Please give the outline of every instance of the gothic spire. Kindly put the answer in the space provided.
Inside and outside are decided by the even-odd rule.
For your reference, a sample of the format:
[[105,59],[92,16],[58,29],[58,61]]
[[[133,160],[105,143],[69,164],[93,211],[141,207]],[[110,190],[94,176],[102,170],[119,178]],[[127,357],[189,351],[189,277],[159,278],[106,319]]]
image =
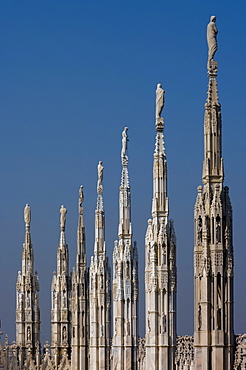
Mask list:
[[77,273],[83,269],[83,272],[86,268],[86,262],[85,231],[84,221],[83,210],[84,195],[83,192],[83,185],[81,185],[79,189],[78,214],[79,213],[78,219],[77,236],[77,246],[76,267],[76,271]]
[[24,209],[25,234],[25,241],[23,244],[22,268],[22,274],[26,274],[28,273],[33,274],[34,272],[33,267],[33,263],[34,259],[32,246],[31,241],[30,229],[31,217],[31,211],[30,207],[27,203]]
[[203,187],[199,185],[194,214],[195,223],[194,264],[194,335],[195,368],[202,366],[204,370],[222,368],[226,370],[233,369],[233,347],[234,341],[233,318],[233,250],[232,239],[226,237],[232,233],[232,209],[228,193],[228,188],[223,186],[222,142],[221,108],[218,101],[217,80],[216,82],[218,64],[213,58],[217,48],[217,41],[216,36],[218,32],[215,23],[216,17],[212,16],[207,27],[208,55],[208,74],[209,80],[207,98],[205,106],[204,129]]
[[57,271],[58,275],[68,275],[68,248],[66,244],[65,231],[66,219],[67,209],[62,205],[60,209],[60,240],[58,248],[57,261]]
[[164,106],[164,96],[165,92],[162,88],[160,83],[159,85],[158,83],[156,91],[156,139],[154,156],[153,177],[153,190],[152,213],[152,217],[168,217],[168,209],[167,186],[167,167],[163,133],[164,127],[164,119],[160,116]]
[[131,207],[130,190],[128,170],[127,142],[129,141],[127,132],[129,127],[125,127],[122,133],[122,149],[121,153],[122,171],[121,179],[120,194],[120,213],[119,228],[118,233],[119,239],[124,239],[126,236],[131,238],[132,234],[131,223]]
[[151,368],[162,368],[174,370],[174,362],[176,335],[176,240],[174,231],[173,222],[168,220],[167,176],[167,167],[163,133],[164,125],[164,119],[160,116],[164,106],[164,96],[165,92],[158,83],[156,91],[156,138],[153,167],[153,189],[152,212],[152,219],[149,220],[145,239],[146,253],[145,278],[146,304],[146,364],[149,364]]
[[16,288],[17,293],[16,316],[16,343],[21,349],[21,353],[19,357],[20,366],[22,367],[24,363],[24,360],[34,358],[36,351],[39,353],[40,340],[40,321],[39,298],[39,284],[37,272],[34,273],[34,257],[30,233],[31,211],[29,206],[27,203],[24,209],[25,235],[25,242],[23,243],[22,260],[22,271],[18,273]]
[[217,48],[217,41],[216,36],[218,32],[215,25],[216,17],[212,16],[207,27],[208,55],[208,76],[209,80],[208,84],[207,99],[205,104],[204,127],[204,151],[203,174],[203,181],[204,185],[208,183],[222,183],[224,178],[222,153],[222,133],[221,110],[221,106],[219,101],[216,76],[217,78],[218,64],[213,58]]
[[104,168],[102,164],[104,162],[100,161],[99,162],[97,167],[98,171],[97,192],[97,204],[95,212],[95,236],[94,253],[96,257],[96,255],[105,254],[105,221],[103,205],[103,187],[102,183],[103,179],[103,172]]

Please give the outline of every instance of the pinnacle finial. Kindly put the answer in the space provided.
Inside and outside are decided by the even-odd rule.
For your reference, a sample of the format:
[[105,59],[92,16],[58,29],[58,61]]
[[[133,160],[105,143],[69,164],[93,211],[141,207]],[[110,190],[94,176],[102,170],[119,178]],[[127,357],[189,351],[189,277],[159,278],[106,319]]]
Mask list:
[[216,17],[211,15],[209,24],[207,26],[207,33],[208,53],[208,58],[207,67],[209,71],[213,63],[211,62],[215,62],[213,58],[214,58],[215,52],[216,52],[218,48],[217,41],[217,37],[218,31],[215,24],[216,20]]
[[60,209],[60,227],[61,231],[65,231],[66,218],[67,210],[64,206],[63,204]]
[[101,161],[100,160],[97,167],[98,171],[98,177],[97,188],[97,192],[98,194],[102,194],[103,188],[102,182],[103,180],[103,172],[104,168],[102,164],[104,163]]
[[84,198],[83,189],[83,185],[81,185],[79,189],[79,195],[78,210],[80,215],[84,214],[83,213],[83,204]]
[[127,142],[129,141],[127,131],[128,131],[128,127],[125,127],[122,133],[122,149],[121,153],[122,165],[124,165],[128,163],[128,156],[126,155],[127,149]]
[[26,229],[30,229],[31,216],[31,212],[30,207],[27,203],[24,209],[24,221],[26,225]]
[[164,107],[165,101],[165,90],[162,89],[162,85],[159,83],[158,85],[157,83],[156,96],[156,130],[159,131],[163,131],[164,121],[164,120],[161,116],[162,111]]

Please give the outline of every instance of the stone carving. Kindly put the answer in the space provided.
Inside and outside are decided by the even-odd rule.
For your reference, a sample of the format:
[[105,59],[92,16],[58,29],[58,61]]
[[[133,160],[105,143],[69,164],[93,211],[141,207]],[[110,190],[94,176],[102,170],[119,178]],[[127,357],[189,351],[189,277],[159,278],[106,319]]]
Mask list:
[[31,339],[31,333],[30,326],[28,326],[27,329],[27,341],[30,341]]
[[197,222],[197,244],[200,244],[202,241],[202,220],[201,216],[199,216]]
[[31,218],[31,214],[30,207],[27,203],[24,209],[24,220],[27,228],[28,227],[30,226]]
[[60,227],[63,232],[65,229],[66,219],[66,215],[67,211],[65,207],[62,205],[60,209],[60,215],[61,213],[60,220]]
[[129,141],[127,131],[128,131],[128,127],[125,127],[122,133],[122,146],[121,157],[123,161],[126,157],[127,158],[126,154],[127,150],[127,142]]
[[156,95],[156,120],[158,120],[161,116],[162,111],[164,106],[165,100],[164,96],[165,92],[162,88],[162,86],[159,82],[159,84],[157,84]]
[[83,189],[83,185],[81,185],[79,191],[79,207],[78,205],[79,210],[79,214],[82,214],[83,212],[83,206],[82,206],[84,199]]
[[175,358],[176,369],[179,370],[183,369],[192,370],[194,369],[194,338],[191,336],[186,335],[181,337],[177,337],[177,347],[176,351]]
[[97,169],[98,167],[98,176],[97,189],[98,193],[101,189],[102,187],[103,176],[103,172],[104,168],[102,164],[104,162],[100,161],[99,161],[98,165]]
[[208,69],[210,65],[210,63],[213,59],[216,51],[217,51],[218,48],[217,43],[217,35],[218,31],[215,24],[216,20],[216,18],[215,16],[211,16],[210,18],[210,22],[207,27],[207,34],[208,52]]

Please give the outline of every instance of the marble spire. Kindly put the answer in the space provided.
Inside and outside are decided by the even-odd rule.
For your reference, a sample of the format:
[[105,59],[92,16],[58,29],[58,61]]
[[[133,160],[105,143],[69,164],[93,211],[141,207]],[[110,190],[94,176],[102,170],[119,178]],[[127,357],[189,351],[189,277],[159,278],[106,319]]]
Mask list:
[[164,143],[164,119],[160,116],[164,106],[164,96],[165,92],[158,83],[156,91],[156,137],[153,168],[153,188],[152,211],[152,219],[148,220],[148,225],[145,240],[146,257],[145,272],[146,312],[146,366],[152,369],[162,368],[171,370],[174,369],[174,362],[176,339],[176,239],[173,224],[169,219],[169,213],[167,191],[167,164]]
[[219,103],[216,78],[218,69],[218,63],[212,59],[217,48],[216,36],[218,32],[214,24],[216,18],[212,16],[208,28],[208,52],[209,56],[208,65],[208,86],[207,99],[205,104],[204,125],[204,151],[203,172],[202,176],[203,186],[199,186],[194,211],[195,232],[194,259],[194,334],[195,368],[210,369],[220,369],[229,370],[233,368],[233,349],[234,341],[233,318],[233,257],[232,234],[232,209],[229,196],[228,187],[224,186],[224,175],[222,153],[222,134],[221,107]]
[[28,356],[34,360],[35,358],[39,363],[40,357],[40,319],[39,296],[39,281],[37,272],[34,273],[34,256],[31,241],[30,229],[31,217],[31,212],[30,207],[27,203],[24,209],[25,235],[25,242],[23,243],[22,260],[22,271],[19,270],[16,287],[17,296],[16,313],[16,343],[19,348],[19,358],[20,366],[23,366]]
[[66,216],[67,212],[66,208],[62,205],[60,209],[60,240],[57,251],[57,272],[53,273],[51,292],[52,301],[51,316],[51,353],[55,365],[57,367],[63,356],[70,346],[71,342],[70,324],[69,326],[70,317],[69,300],[71,279],[69,275],[69,253],[65,235]]
[[121,154],[122,170],[119,200],[119,218],[118,239],[115,243],[113,255],[113,265],[114,269],[113,280],[113,322],[114,326],[113,331],[112,358],[112,365],[115,370],[130,369],[135,369],[137,365],[138,317],[138,258],[136,245],[132,243],[131,208],[131,204],[130,189],[128,171],[128,157],[127,155],[128,141],[127,127],[125,127],[122,133],[122,147]]
[[106,257],[105,228],[105,215],[103,205],[103,187],[102,183],[103,179],[103,168],[102,161],[99,161],[97,169],[98,169],[97,194],[97,203],[95,213],[95,232],[94,255],[92,257],[89,272],[89,283],[90,319],[90,370],[109,369],[110,367],[110,355],[111,333],[111,328],[110,324],[111,320],[111,291],[110,287],[111,279],[111,274],[107,255]]
[[86,265],[86,242],[85,237],[84,214],[84,210],[83,206],[84,198],[83,186],[81,185],[79,189],[78,206],[78,216],[77,239],[77,243],[76,266],[72,273],[72,290],[73,294],[72,305],[72,348],[71,365],[72,369],[84,369],[88,368],[89,355],[88,351],[89,341],[89,307],[88,300],[89,302],[88,277],[88,271]]

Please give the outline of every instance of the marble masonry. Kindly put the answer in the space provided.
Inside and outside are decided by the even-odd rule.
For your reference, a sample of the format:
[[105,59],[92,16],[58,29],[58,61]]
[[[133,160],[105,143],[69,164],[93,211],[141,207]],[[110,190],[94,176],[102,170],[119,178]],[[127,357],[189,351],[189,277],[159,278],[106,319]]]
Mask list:
[[[162,115],[165,102],[165,92],[159,82],[156,89],[156,106],[154,127],[156,136],[153,158],[153,192],[151,217],[146,225],[145,244],[145,336],[140,339],[138,328],[138,295],[139,291],[138,272],[138,249],[132,234],[130,177],[128,170],[128,127],[124,128],[122,135],[121,158],[122,171],[119,192],[119,215],[118,238],[115,242],[112,258],[107,255],[105,235],[105,216],[103,200],[103,161],[98,162],[97,199],[95,213],[95,232],[94,253],[89,262],[86,255],[84,216],[84,197],[83,186],[79,187],[76,266],[69,272],[69,249],[66,243],[66,208],[62,205],[60,209],[60,237],[57,252],[57,268],[51,280],[51,343],[46,342],[43,347],[40,341],[39,279],[34,267],[34,253],[31,241],[31,210],[28,204],[24,208],[25,233],[22,254],[22,269],[18,273],[16,287],[16,341],[10,344],[7,336],[4,344],[0,343],[0,367],[5,369],[60,370],[104,370],[239,370],[246,369],[246,334],[236,336],[234,332],[233,311],[233,272],[232,209],[228,187],[224,185],[224,168],[222,154],[222,124],[217,82],[218,64],[214,59],[217,48],[216,16],[212,16],[207,27],[208,57],[207,63],[208,75],[208,87],[204,118],[204,152],[202,185],[198,186],[194,212],[194,336],[177,336],[176,319],[177,307],[176,302],[177,288],[176,239],[173,220],[169,220],[169,212],[167,160],[164,142],[164,119]],[[181,240],[178,248],[182,248]]]

